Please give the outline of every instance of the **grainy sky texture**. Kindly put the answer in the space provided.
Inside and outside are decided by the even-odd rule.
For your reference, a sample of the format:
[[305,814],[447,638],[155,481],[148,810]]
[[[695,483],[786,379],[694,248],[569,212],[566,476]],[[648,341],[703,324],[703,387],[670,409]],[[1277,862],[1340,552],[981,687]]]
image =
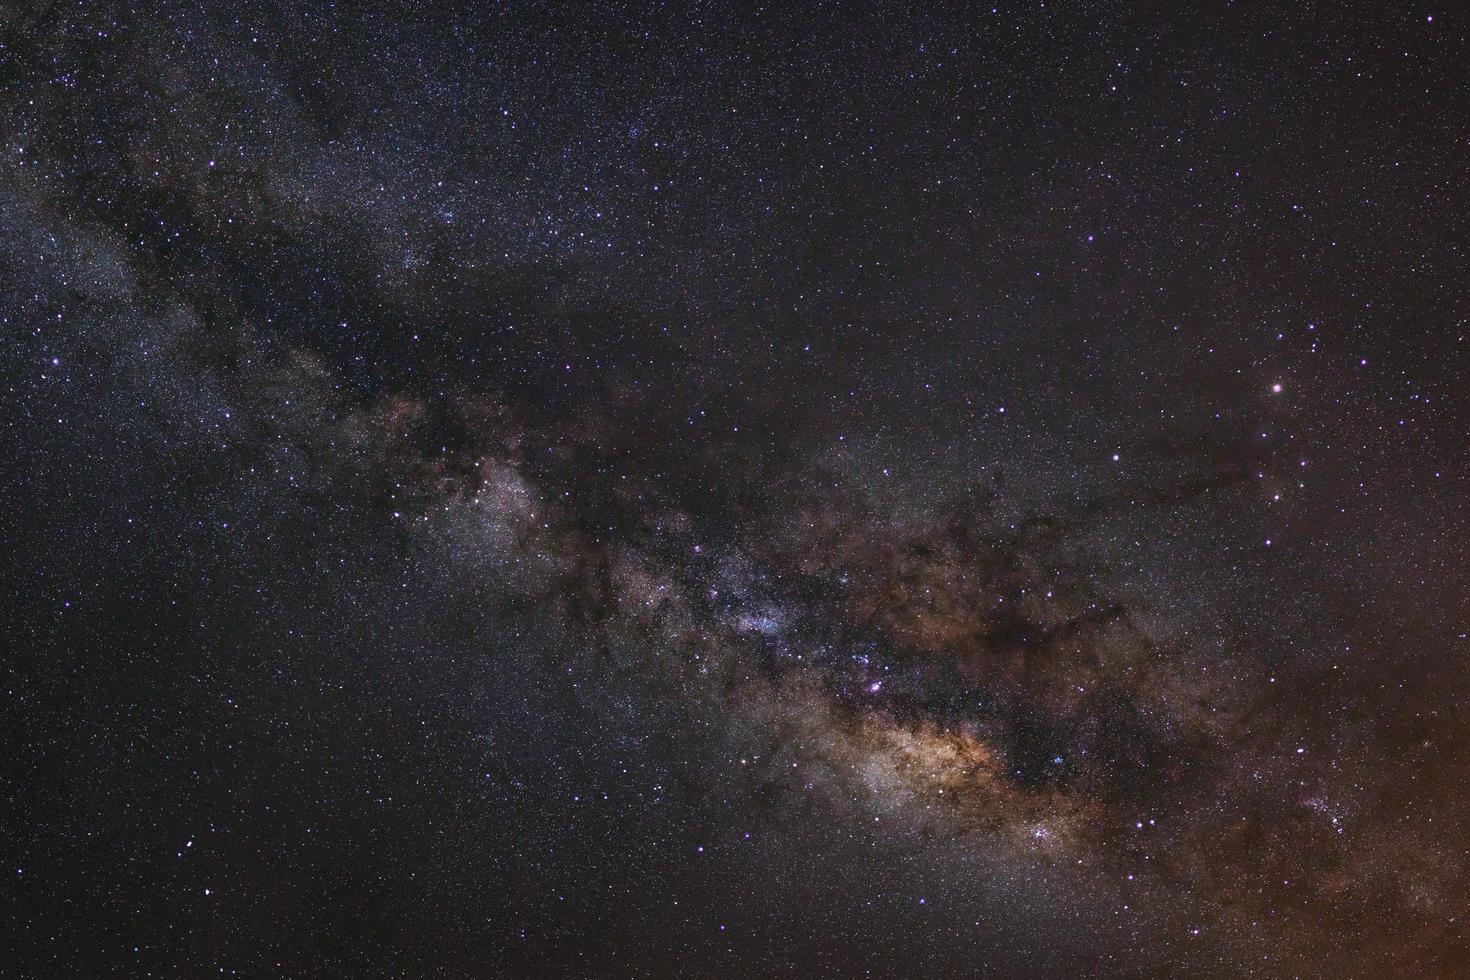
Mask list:
[[0,580],[3,601],[5,960],[22,977],[1462,977],[1470,974],[1470,462],[1470,13],[1462,4],[1072,3],[888,4],[160,3],[7,2],[0,9]]

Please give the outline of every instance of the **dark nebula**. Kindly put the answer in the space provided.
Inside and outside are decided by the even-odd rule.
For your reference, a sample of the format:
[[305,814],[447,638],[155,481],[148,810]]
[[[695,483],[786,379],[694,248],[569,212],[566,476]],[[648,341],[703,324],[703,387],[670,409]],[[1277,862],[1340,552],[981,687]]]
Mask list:
[[4,834],[10,841],[2,973],[19,977],[1470,977],[1470,12],[1461,4],[690,4],[185,3],[0,5],[0,323],[3,327]]

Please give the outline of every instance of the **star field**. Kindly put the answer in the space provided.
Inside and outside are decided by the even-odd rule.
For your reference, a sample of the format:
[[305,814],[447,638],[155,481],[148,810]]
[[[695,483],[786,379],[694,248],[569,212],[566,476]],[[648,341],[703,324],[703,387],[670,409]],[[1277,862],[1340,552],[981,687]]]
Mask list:
[[1455,977],[1469,973],[1470,559],[1469,16],[1456,6],[1099,3],[717,5],[713,4],[171,3],[0,5],[0,581],[3,585],[7,970],[24,977]]

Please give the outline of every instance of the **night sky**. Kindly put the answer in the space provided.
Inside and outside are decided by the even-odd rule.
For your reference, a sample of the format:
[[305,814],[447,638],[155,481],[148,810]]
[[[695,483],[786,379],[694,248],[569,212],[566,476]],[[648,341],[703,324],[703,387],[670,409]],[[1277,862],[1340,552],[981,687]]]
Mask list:
[[1470,6],[1286,3],[691,4],[10,2],[0,5],[0,686],[3,975],[22,977],[1361,977],[1470,977]]

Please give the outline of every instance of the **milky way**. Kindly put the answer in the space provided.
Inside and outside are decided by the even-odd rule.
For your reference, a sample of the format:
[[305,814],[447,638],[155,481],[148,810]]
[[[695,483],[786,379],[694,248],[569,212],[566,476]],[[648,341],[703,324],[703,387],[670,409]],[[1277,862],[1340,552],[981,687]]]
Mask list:
[[19,976],[1463,976],[1470,968],[1465,656],[1470,653],[1470,359],[1465,235],[1470,22],[1454,10],[1344,12],[1028,5],[921,12],[878,4],[819,9],[360,5],[41,5],[0,11],[0,305],[5,373],[3,572],[7,620],[5,829],[16,845],[6,913]]

